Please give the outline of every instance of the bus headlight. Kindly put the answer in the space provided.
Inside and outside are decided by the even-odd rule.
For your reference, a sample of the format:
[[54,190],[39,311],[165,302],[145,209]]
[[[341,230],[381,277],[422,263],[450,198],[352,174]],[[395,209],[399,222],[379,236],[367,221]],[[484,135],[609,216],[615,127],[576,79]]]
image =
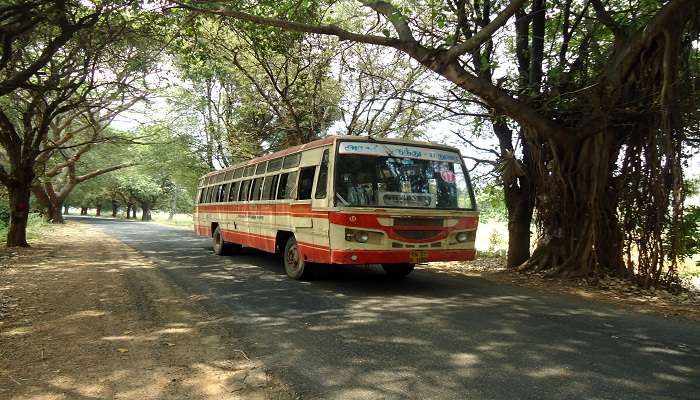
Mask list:
[[369,236],[368,232],[362,231],[356,231],[354,234],[354,240],[360,243],[364,243],[368,241],[369,237]]
[[468,240],[469,236],[467,233],[468,232],[461,232],[456,235],[456,240],[461,243],[465,242]]

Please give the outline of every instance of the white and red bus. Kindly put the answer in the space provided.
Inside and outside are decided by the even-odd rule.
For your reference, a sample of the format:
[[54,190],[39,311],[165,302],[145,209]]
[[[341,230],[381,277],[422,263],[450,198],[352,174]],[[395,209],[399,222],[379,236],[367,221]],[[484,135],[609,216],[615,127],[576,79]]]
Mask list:
[[194,215],[194,228],[196,233],[213,239],[215,254],[236,253],[244,246],[280,254],[287,274],[295,280],[310,274],[311,264],[381,264],[388,275],[398,277],[408,275],[417,263],[436,261],[472,260],[475,256],[475,243],[478,215],[469,178],[458,149],[442,145],[404,140],[381,139],[353,136],[329,136],[322,139],[257,158],[206,175],[200,179]]

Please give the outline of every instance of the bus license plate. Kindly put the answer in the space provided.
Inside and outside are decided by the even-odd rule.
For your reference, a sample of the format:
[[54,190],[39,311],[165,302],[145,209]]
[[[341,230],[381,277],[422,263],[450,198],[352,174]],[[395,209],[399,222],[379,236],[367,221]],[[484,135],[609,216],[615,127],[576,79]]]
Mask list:
[[409,254],[409,262],[412,263],[420,263],[427,262],[428,260],[428,254],[427,250],[412,250]]

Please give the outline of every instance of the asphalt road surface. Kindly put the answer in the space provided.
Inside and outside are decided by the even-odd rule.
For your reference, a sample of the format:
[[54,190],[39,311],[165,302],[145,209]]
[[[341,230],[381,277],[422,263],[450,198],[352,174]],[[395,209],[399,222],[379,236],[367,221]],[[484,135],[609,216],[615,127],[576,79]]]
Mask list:
[[185,230],[149,224],[80,217],[80,221],[93,224],[157,261],[162,273],[192,296],[210,315],[224,322],[231,336],[239,339],[248,355],[263,361],[271,373],[307,399],[700,399],[700,323],[635,313],[621,308],[499,284],[475,278],[451,277],[421,267],[400,283],[386,279],[378,268],[360,267],[334,269],[309,282],[290,281],[275,256],[247,249],[239,256],[219,257],[212,254],[210,242]]

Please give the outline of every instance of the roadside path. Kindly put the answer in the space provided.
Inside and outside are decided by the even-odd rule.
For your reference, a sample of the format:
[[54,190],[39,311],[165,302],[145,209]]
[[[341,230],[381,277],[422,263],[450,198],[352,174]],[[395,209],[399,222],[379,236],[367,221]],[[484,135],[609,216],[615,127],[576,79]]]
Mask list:
[[89,225],[70,221],[66,227],[59,227],[29,250],[20,250],[20,256],[11,260],[12,267],[0,269],[0,293],[5,309],[0,311],[0,399],[291,399],[288,389],[269,378],[260,362],[250,360],[233,333],[194,303],[197,296],[185,292],[170,282],[158,269],[157,265],[130,247]]

